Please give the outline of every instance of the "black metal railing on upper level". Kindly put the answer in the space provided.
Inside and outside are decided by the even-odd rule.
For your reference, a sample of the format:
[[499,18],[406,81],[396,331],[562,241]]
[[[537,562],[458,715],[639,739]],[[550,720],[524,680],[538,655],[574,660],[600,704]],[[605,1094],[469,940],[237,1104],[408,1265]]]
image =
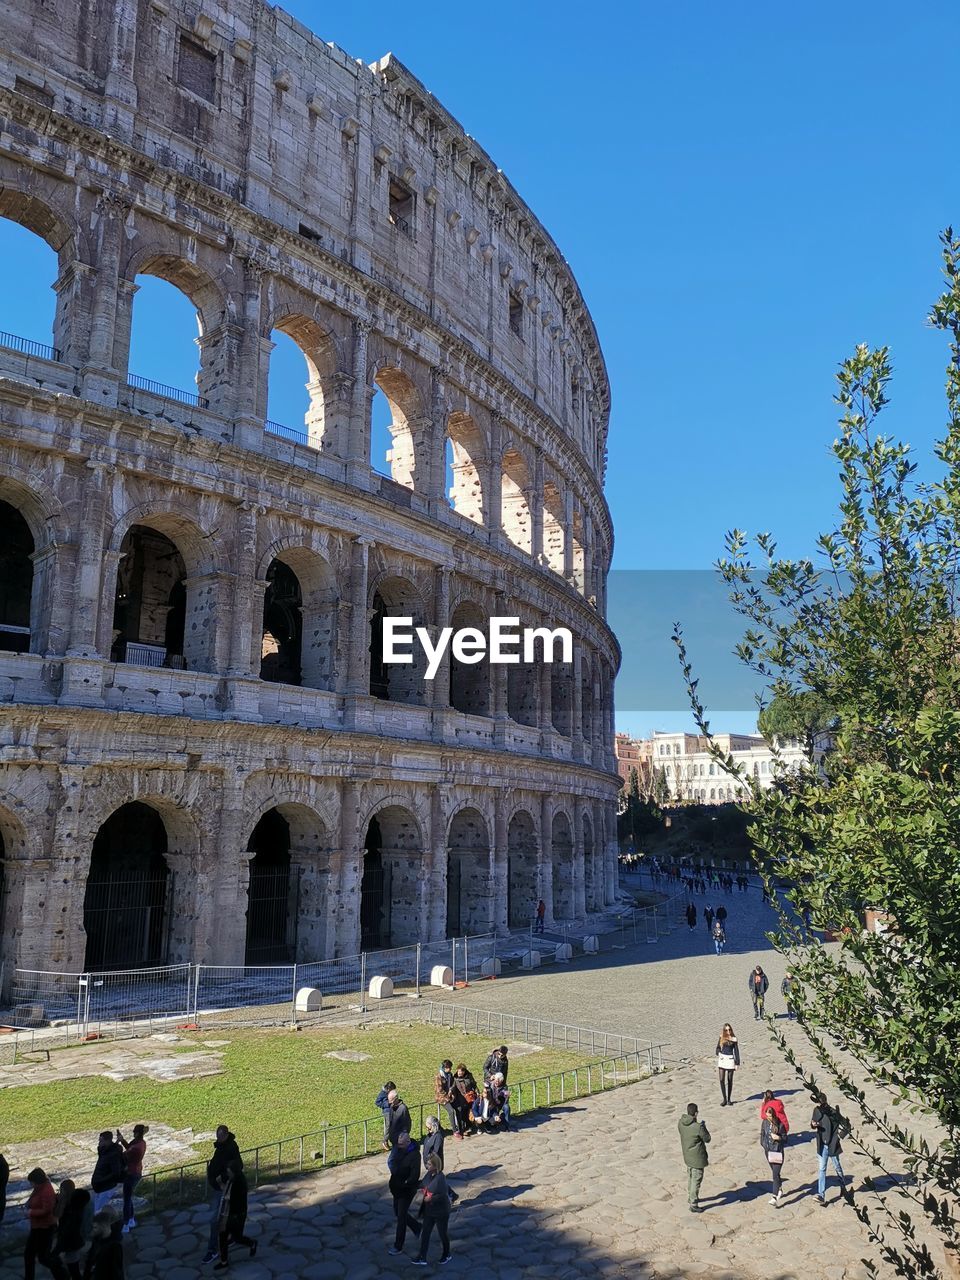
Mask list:
[[181,403],[204,409],[208,408],[208,399],[197,394],[189,392],[133,374],[127,374],[127,384],[131,387],[147,391]]
[[302,445],[309,445],[309,435],[305,428],[296,428],[267,419],[264,424],[266,432]]
[[55,362],[61,362],[61,352],[56,348],[50,345],[41,343],[4,331],[0,331],[0,346],[6,347],[22,354],[35,356]]

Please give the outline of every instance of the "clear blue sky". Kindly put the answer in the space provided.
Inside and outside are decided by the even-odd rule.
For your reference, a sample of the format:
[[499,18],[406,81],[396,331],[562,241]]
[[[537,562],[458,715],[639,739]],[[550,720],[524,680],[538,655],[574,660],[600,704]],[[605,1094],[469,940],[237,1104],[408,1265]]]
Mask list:
[[[809,3],[802,6],[618,3],[517,3],[325,6],[292,0],[285,6],[320,35],[366,61],[394,51],[482,144],[547,226],[577,274],[605,349],[613,390],[608,496],[617,529],[616,568],[624,570],[707,570],[721,552],[726,528],[773,529],[787,554],[804,554],[833,517],[836,491],[828,448],[834,436],[833,370],[858,341],[892,346],[896,374],[888,426],[926,453],[944,421],[942,336],[924,328],[926,310],[939,289],[937,230],[960,219],[956,132],[955,3]],[[667,635],[674,608],[659,576],[646,626],[622,626],[625,666],[617,724],[634,731],[688,724]],[[750,729],[755,719],[740,687],[716,656],[733,638],[698,603],[697,575],[678,577],[675,612],[694,628],[696,660],[715,665],[713,692],[704,681],[716,728]],[[131,367],[161,378],[156,341],[141,335]],[[648,596],[625,578],[615,580],[616,617]],[[271,416],[297,422],[297,404],[271,398]],[[16,324],[0,309],[0,327],[32,334],[19,302]],[[168,354],[164,380],[186,383]]]

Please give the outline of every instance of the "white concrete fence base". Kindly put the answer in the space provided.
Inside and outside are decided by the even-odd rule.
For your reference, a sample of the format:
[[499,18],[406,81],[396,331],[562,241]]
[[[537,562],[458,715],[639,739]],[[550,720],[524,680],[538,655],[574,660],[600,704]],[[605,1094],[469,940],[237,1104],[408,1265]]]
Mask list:
[[393,981],[390,977],[381,975],[372,977],[369,984],[369,996],[373,999],[386,999],[391,998],[394,994],[394,986]]
[[522,967],[528,969],[539,967],[541,963],[541,957],[540,952],[531,950],[524,953],[521,960]]
[[309,1013],[319,1011],[322,1007],[322,994],[319,989],[304,986],[297,991],[295,1001],[295,1013]]
[[481,976],[487,978],[500,976],[502,969],[500,960],[496,958],[490,958],[481,962]]
[[599,940],[597,935],[587,935],[583,938],[582,947],[585,954],[595,954],[599,953]]
[[560,943],[556,946],[554,959],[557,963],[566,963],[572,961],[573,951],[572,945],[568,943]]
[[430,980],[430,985],[436,987],[453,987],[453,973],[450,966],[436,965],[431,969]]

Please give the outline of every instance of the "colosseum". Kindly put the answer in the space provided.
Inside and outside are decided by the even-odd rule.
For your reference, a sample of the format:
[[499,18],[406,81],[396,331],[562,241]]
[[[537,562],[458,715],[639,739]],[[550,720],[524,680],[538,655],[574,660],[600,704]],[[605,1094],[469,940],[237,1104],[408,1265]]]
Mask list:
[[[77,972],[189,961],[218,964],[312,960],[524,924],[541,896],[551,923],[603,909],[617,894],[612,690],[620,653],[604,615],[613,533],[602,490],[610,391],[595,330],[573,275],[548,233],[489,157],[396,57],[364,65],[260,0],[25,0],[5,8],[0,53],[0,215],[41,238],[55,255],[56,318],[52,334],[18,333],[12,292],[0,304],[0,915],[3,967]],[[383,619],[402,615],[429,629],[484,625],[495,614],[573,632],[573,661],[512,666],[445,660],[436,678],[382,661]],[[196,387],[170,387],[139,376],[129,359],[139,285],[156,276],[186,295],[199,327]],[[269,421],[268,384],[277,335],[293,340],[303,356],[309,405],[301,424]],[[372,458],[371,404],[380,392],[389,404],[391,448]]]

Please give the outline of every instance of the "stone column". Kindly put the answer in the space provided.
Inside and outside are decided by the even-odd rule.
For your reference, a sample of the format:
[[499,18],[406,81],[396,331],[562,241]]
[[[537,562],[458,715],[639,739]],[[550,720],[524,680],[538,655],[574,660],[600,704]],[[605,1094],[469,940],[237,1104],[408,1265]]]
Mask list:
[[494,795],[493,889],[494,901],[493,927],[498,931],[508,931],[509,874],[507,800],[502,788],[497,788]]
[[234,441],[243,447],[259,451],[262,446],[264,423],[267,413],[267,403],[270,355],[275,345],[270,339],[261,335],[263,279],[267,263],[253,255],[241,259],[242,277],[241,323],[236,328],[237,358],[232,395],[232,410],[234,418]]
[[[426,691],[427,700],[433,709],[433,737],[435,741],[443,741],[446,735],[448,718],[447,713],[450,708],[450,651],[448,646],[441,661],[431,686]],[[434,625],[429,628],[432,641],[437,643],[441,629],[449,625],[450,599],[450,567],[446,565],[437,565],[434,572]]]
[[97,238],[95,270],[76,262],[71,281],[63,283],[72,296],[73,321],[76,325],[79,311],[86,315],[86,331],[71,340],[71,362],[80,365],[83,398],[104,405],[116,405],[119,383],[126,378],[129,343],[129,312],[123,326],[117,325],[121,307],[120,256],[125,224],[133,209],[127,199],[112,193],[104,193],[97,203]]
[[430,829],[427,835],[427,849],[423,852],[428,863],[420,882],[421,940],[426,941],[438,941],[446,937],[448,877],[447,870],[446,819],[442,798],[442,788],[440,784],[433,784],[430,790]]
[[309,425],[310,443],[321,450],[323,455],[345,460],[348,455],[351,420],[351,408],[355,383],[352,375],[345,372],[338,372],[323,380],[321,387],[323,409],[318,422],[314,422],[312,410]]
[[119,565],[126,553],[113,549],[108,549],[103,552],[100,585],[100,604],[98,612],[96,649],[105,659],[109,659],[113,644],[113,629],[114,607],[117,588],[117,577]]
[[563,522],[563,577],[569,583],[574,582],[574,548],[573,543],[574,521],[574,494],[572,488],[568,486],[564,491]]
[[539,711],[539,724],[541,735],[541,748],[545,754],[552,755],[552,746],[554,731],[552,716],[552,691],[553,663],[541,662],[539,677],[540,686]]
[[572,675],[571,724],[572,754],[574,759],[579,761],[583,759],[584,752],[582,684],[582,649],[575,638],[573,649]]
[[583,835],[583,816],[585,804],[581,798],[574,796],[573,812],[572,852],[573,856],[573,912],[576,919],[582,918],[586,912],[585,889],[585,853]]
[[527,495],[531,518],[531,553],[534,563],[540,565],[544,564],[544,464],[542,451],[538,449],[535,456],[534,476],[532,493]]
[[71,615],[68,655],[82,657],[102,657],[97,648],[98,619],[101,602],[101,575],[104,563],[105,521],[105,495],[106,479],[111,470],[106,464],[89,459],[86,464],[86,479],[82,499],[82,520],[80,524],[73,607]]
[[353,324],[352,396],[346,458],[346,477],[349,483],[368,488],[370,482],[369,477],[371,405],[373,391],[368,382],[368,358],[367,347],[371,324],[367,319],[357,318]]
[[426,448],[427,462],[423,484],[418,474],[418,482],[415,486],[427,499],[435,503],[438,508],[448,507],[445,482],[446,474],[446,418],[445,378],[443,369],[435,366],[431,370],[431,411],[429,423],[424,434],[424,441],[419,445],[418,460],[421,452]]
[[484,522],[490,533],[491,543],[498,544],[501,536],[502,512],[502,416],[495,412],[490,415],[489,454],[487,461],[487,481],[484,508]]
[[541,800],[540,830],[539,895],[544,901],[546,909],[545,924],[552,927],[554,923],[553,896],[553,878],[554,872],[552,842],[552,798],[550,793],[543,793]]
[[336,903],[332,908],[334,931],[336,942],[336,955],[341,957],[356,955],[360,950],[360,893],[363,863],[362,844],[364,835],[358,829],[359,805],[359,792],[357,784],[344,778],[340,783],[339,876],[335,891]]
[[371,540],[361,537],[353,540],[351,551],[351,566],[349,590],[349,615],[347,619],[349,634],[345,693],[349,696],[363,696],[369,694],[369,679],[368,664],[370,640],[368,613],[368,559]]

